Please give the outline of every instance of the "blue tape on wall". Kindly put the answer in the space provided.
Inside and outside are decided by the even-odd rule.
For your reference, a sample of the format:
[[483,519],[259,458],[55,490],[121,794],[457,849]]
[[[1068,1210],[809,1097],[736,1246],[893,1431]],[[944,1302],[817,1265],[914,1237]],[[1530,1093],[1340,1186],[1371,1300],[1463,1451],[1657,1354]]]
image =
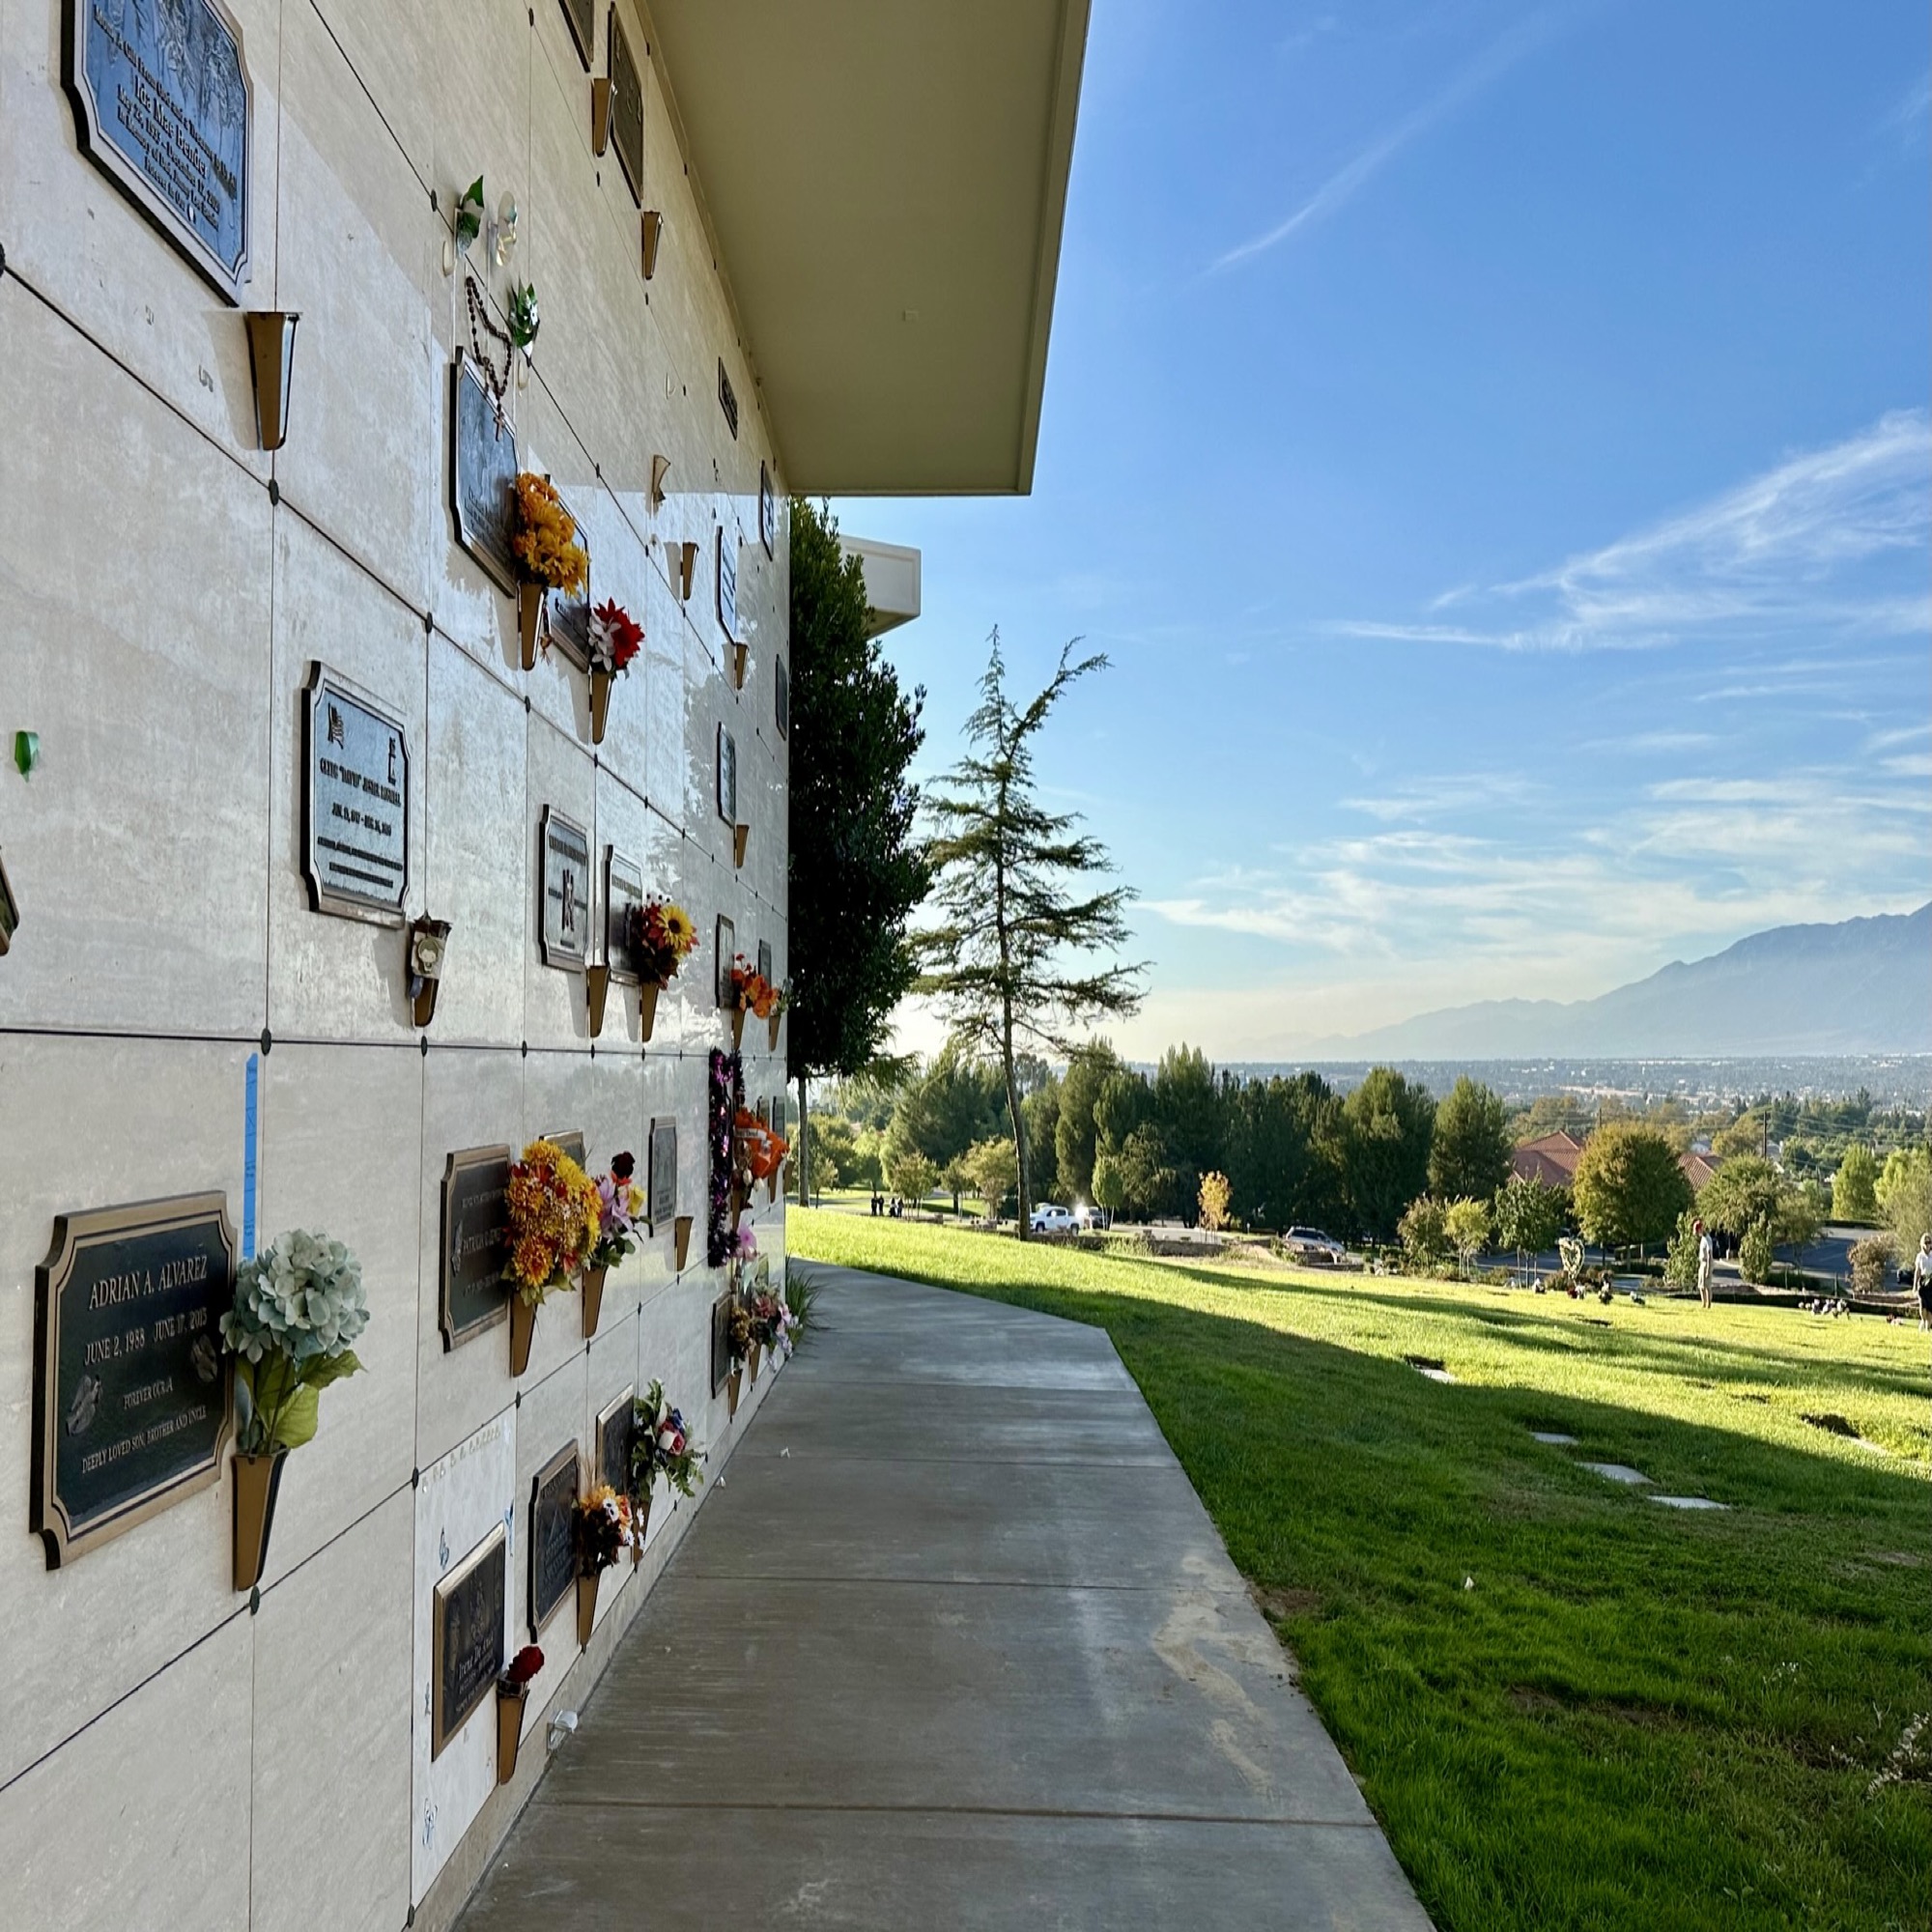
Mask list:
[[242,1245],[242,1256],[244,1261],[255,1259],[256,1246],[257,1159],[259,1087],[259,1054],[251,1052],[246,1062],[244,1091],[244,1167]]

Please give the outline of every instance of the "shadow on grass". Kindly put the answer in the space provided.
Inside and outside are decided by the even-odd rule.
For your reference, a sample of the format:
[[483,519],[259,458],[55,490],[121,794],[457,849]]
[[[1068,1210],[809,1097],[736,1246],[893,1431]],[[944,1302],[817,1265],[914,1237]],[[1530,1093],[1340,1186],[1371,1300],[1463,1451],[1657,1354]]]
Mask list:
[[[1387,1357],[1280,1330],[1253,1319],[1100,1288],[957,1280],[907,1253],[898,1276],[1104,1328],[1244,1573],[1298,1654],[1304,1682],[1442,1932],[1561,1926],[1904,1926],[1921,1910],[1932,1834],[1922,1759],[1897,1783],[1873,1785],[1915,1716],[1932,1706],[1922,1572],[1895,1561],[1922,1547],[1927,1486],[1906,1468],[1865,1467],[1616,1403],[1512,1387],[1435,1384]],[[1634,1463],[1665,1492],[1709,1493],[1732,1509],[1681,1515],[1580,1468],[1582,1459]],[[1569,1451],[1536,1444],[1530,1428],[1560,1429],[1579,1438]]]

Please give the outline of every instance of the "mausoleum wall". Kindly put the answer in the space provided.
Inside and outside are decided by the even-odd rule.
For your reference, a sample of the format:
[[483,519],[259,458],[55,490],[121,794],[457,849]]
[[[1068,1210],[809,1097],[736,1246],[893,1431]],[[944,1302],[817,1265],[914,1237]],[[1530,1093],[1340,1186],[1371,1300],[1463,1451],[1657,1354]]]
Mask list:
[[[498,1787],[494,1697],[432,1757],[435,1587],[500,1524],[506,1532],[506,1648],[528,1641],[532,1481],[567,1443],[594,1457],[599,1414],[659,1378],[720,1470],[770,1376],[731,1411],[712,1374],[713,1308],[728,1282],[706,1259],[708,1056],[732,1040],[717,998],[718,920],[786,971],[785,485],[640,8],[517,0],[226,0],[247,75],[246,262],[238,298],[83,147],[67,49],[85,22],[152,54],[120,125],[155,129],[179,108],[172,164],[218,185],[234,97],[211,81],[210,0],[0,0],[0,860],[18,923],[0,956],[0,1492],[15,1515],[0,1545],[0,1924],[42,1932],[352,1932],[448,1923],[542,1767],[548,1716],[581,1702],[695,1513],[658,1492],[643,1560],[605,1573],[587,1649],[569,1603],[546,1625],[516,1777]],[[359,1257],[371,1310],[358,1375],[323,1392],[319,1434],[287,1460],[259,1586],[234,1588],[232,1435],[212,1479],[50,1567],[34,1449],[60,1383],[36,1328],[58,1217],[171,1196],[218,1194],[240,1256],[292,1227],[327,1231]],[[645,1182],[653,1122],[676,1122],[675,1213],[695,1222],[685,1268],[663,1222],[611,1276],[591,1338],[573,1293],[543,1305],[526,1372],[512,1376],[505,1321],[446,1347],[444,1184],[451,1153],[578,1129],[593,1171],[629,1149]],[[520,467],[550,475],[588,540],[591,599],[623,605],[646,634],[594,743],[589,676],[558,644],[524,668],[518,602],[465,541],[451,504],[458,357],[509,366],[495,334],[524,281],[541,304],[533,365],[502,394]],[[450,923],[433,1020],[416,1027],[401,923],[316,908],[309,689],[334,677],[399,734],[392,818],[400,917]],[[695,917],[701,944],[643,1032],[639,989],[615,982],[595,1037],[585,971],[547,955],[541,930],[546,813],[582,830],[596,963],[610,850]],[[634,193],[614,140],[593,153],[593,80],[608,76],[614,17],[641,73],[643,174]],[[284,443],[263,451],[243,311],[298,312]],[[517,243],[498,267],[487,232],[448,269],[456,200],[480,173],[486,215],[513,197]],[[783,1096],[783,1055],[756,1019],[743,1033],[748,1098]],[[745,1221],[781,1270],[784,1210],[758,1189]],[[740,689],[718,580],[721,548],[737,565],[735,639],[750,646]],[[735,749],[735,811],[720,811],[720,729]],[[663,216],[653,272],[643,269],[645,212]]]

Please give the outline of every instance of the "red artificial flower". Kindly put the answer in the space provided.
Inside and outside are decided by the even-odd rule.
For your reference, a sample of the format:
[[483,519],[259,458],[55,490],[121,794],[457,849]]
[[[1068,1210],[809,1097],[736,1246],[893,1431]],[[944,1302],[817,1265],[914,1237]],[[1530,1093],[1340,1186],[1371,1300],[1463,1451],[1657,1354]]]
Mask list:
[[628,1151],[623,1151],[612,1157],[609,1169],[611,1178],[621,1183],[628,1183],[632,1180],[635,1170],[635,1162],[633,1154]]
[[641,647],[644,636],[642,628],[612,599],[593,609],[592,616],[599,627],[609,651],[611,670],[623,672]]
[[512,1688],[521,1688],[534,1679],[544,1666],[544,1654],[537,1645],[525,1645],[517,1654],[503,1675],[505,1683]]

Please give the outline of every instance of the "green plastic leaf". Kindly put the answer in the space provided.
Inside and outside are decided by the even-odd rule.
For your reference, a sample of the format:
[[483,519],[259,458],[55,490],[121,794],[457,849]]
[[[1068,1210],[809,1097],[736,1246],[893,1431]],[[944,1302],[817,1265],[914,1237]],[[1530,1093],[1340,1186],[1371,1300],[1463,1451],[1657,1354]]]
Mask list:
[[312,1385],[298,1390],[280,1410],[271,1446],[291,1449],[302,1446],[314,1438],[319,1423],[319,1393]]
[[301,1378],[306,1387],[318,1391],[361,1371],[363,1366],[353,1350],[346,1350],[332,1357],[317,1357],[305,1366]]

